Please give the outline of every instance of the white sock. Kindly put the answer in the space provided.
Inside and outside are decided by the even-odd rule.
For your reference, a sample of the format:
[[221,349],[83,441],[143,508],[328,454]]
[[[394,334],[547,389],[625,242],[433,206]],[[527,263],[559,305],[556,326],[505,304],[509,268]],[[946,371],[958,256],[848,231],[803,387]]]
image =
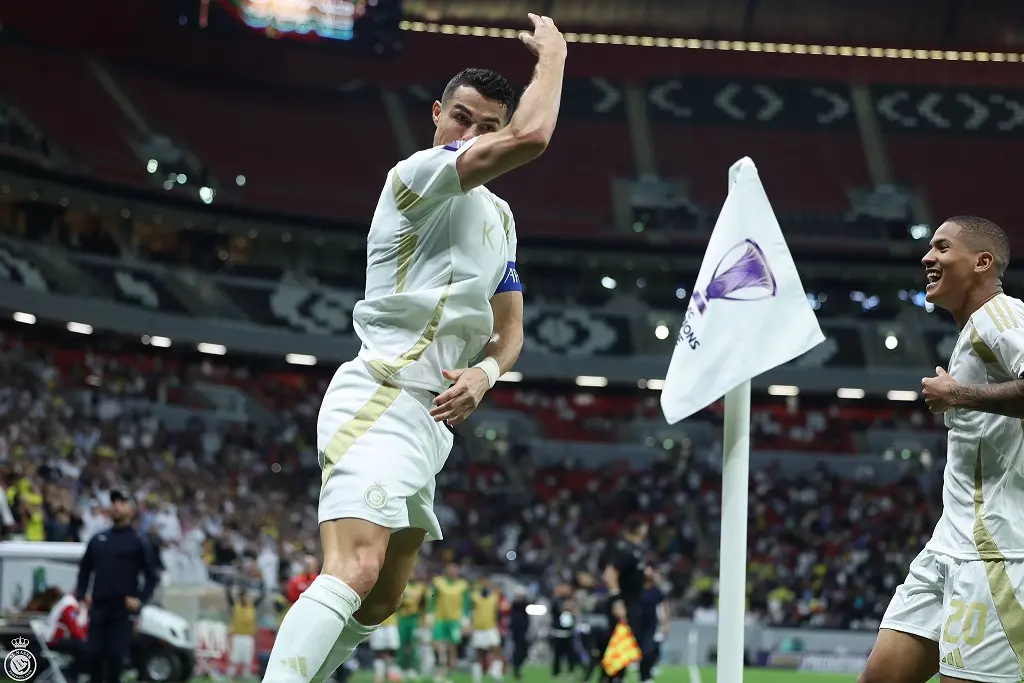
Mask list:
[[503,660],[499,658],[496,658],[491,661],[489,675],[496,680],[501,680],[503,676]]
[[379,682],[385,679],[387,671],[386,663],[383,658],[376,657],[373,662],[374,679]]
[[263,683],[310,683],[314,680],[325,680],[352,654],[350,649],[343,659],[334,652],[347,622],[361,604],[359,596],[340,579],[321,573],[289,610],[278,632]]
[[472,664],[472,679],[474,683],[481,683],[483,676],[483,668],[482,664],[478,660]]

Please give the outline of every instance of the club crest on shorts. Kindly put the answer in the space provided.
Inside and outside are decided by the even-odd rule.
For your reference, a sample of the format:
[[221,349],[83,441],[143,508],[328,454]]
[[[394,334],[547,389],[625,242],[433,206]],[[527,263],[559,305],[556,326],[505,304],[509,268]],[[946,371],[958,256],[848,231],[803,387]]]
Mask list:
[[388,498],[387,492],[383,486],[379,484],[375,484],[367,489],[364,494],[364,501],[371,509],[381,509],[387,504]]
[[12,640],[13,650],[8,653],[4,660],[4,671],[11,680],[19,682],[29,680],[35,675],[37,668],[37,662],[34,656],[27,648],[30,642],[27,638],[19,637]]

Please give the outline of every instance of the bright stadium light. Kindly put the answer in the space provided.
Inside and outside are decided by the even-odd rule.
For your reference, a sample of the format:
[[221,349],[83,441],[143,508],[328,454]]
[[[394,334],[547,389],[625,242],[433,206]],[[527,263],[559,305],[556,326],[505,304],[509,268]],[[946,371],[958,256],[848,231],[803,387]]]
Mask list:
[[646,388],[650,390],[660,391],[664,388],[665,380],[663,379],[647,379],[646,382]]
[[87,335],[92,334],[93,330],[92,326],[87,324],[76,322],[68,322],[66,326],[67,330],[74,333]]
[[606,289],[611,290],[617,288],[617,282],[615,279],[608,276],[604,276],[601,280],[601,285]]
[[890,333],[886,336],[885,341],[885,345],[887,349],[892,350],[896,349],[899,343],[898,339],[895,335]]
[[659,323],[655,329],[655,335],[657,339],[662,340],[667,339],[669,335],[669,328],[663,323]]
[[863,389],[855,388],[839,388],[836,393],[837,397],[843,399],[861,399],[865,397],[865,392]]
[[799,388],[791,385],[770,385],[768,388],[769,395],[776,396],[788,396],[786,397],[797,396],[799,393]]
[[30,313],[20,312],[15,312],[12,316],[14,321],[26,324],[35,324],[37,319],[36,320],[36,316]]
[[171,346],[171,340],[167,337],[156,335],[150,337],[150,344],[153,346],[163,348],[167,348]]
[[584,387],[590,387],[597,388],[606,387],[608,383],[608,379],[606,377],[594,376],[578,376],[575,380],[577,386]]
[[523,378],[522,373],[515,371],[509,371],[500,376],[498,381],[507,382],[521,382]]
[[918,397],[918,393],[914,391],[904,390],[892,390],[887,393],[888,400],[895,401],[915,401]]
[[527,605],[525,611],[530,616],[544,616],[548,613],[548,609],[546,605],[540,604],[531,604]]
[[287,363],[297,365],[312,366],[316,365],[317,361],[316,357],[311,355],[303,354],[290,353],[286,355],[285,359]]
[[223,345],[211,343],[199,343],[197,346],[197,350],[201,353],[213,355],[225,355],[227,350],[225,346]]

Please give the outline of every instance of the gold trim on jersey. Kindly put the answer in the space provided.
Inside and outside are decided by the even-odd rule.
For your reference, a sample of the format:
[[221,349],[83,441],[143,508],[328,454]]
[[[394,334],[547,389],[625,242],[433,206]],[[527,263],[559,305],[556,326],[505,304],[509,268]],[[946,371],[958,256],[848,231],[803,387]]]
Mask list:
[[443,291],[439,301],[426,325],[422,334],[409,350],[392,362],[387,362],[379,359],[371,361],[368,364],[378,380],[382,382],[387,382],[402,369],[418,360],[433,341],[439,326],[452,284],[453,275],[449,275],[448,283]]
[[997,328],[998,332],[1001,333],[1009,329],[1015,329],[1020,326],[1017,318],[1005,295],[999,294],[994,297],[984,304],[983,308]]
[[396,293],[400,293],[404,291],[408,274],[418,242],[418,235],[413,232],[406,232],[399,236],[397,254]]
[[1024,674],[1024,608],[1017,599],[1014,587],[1005,566],[1005,559],[984,522],[982,517],[984,501],[983,486],[981,445],[979,444],[974,474],[975,484],[974,500],[975,504],[975,521],[973,529],[974,538],[980,557],[985,563],[985,568],[996,613],[1008,641]]
[[324,451],[322,461],[322,490],[325,488],[335,468],[345,454],[358,439],[365,434],[397,399],[402,392],[398,387],[384,385],[379,387],[365,404],[346,422],[336,431]]
[[404,214],[411,210],[424,200],[421,196],[408,187],[400,177],[397,168],[392,172],[392,189],[397,208],[400,213]]
[[970,342],[975,352],[982,361],[987,364],[994,364],[998,363],[998,359],[992,350],[981,338],[975,326],[972,323],[970,331]]

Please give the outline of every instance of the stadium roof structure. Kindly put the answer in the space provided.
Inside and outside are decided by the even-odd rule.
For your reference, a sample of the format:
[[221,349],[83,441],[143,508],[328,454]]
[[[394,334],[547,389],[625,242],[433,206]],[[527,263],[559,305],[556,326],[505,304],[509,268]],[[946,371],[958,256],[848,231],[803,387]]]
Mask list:
[[485,4],[474,0],[403,0],[406,19],[428,22],[493,26],[519,26],[526,11],[553,16],[563,30],[643,33],[658,36],[719,40],[828,42],[898,48],[1000,50],[1024,47],[1024,24],[1019,3],[1012,0],[811,0],[587,0],[489,0]]

